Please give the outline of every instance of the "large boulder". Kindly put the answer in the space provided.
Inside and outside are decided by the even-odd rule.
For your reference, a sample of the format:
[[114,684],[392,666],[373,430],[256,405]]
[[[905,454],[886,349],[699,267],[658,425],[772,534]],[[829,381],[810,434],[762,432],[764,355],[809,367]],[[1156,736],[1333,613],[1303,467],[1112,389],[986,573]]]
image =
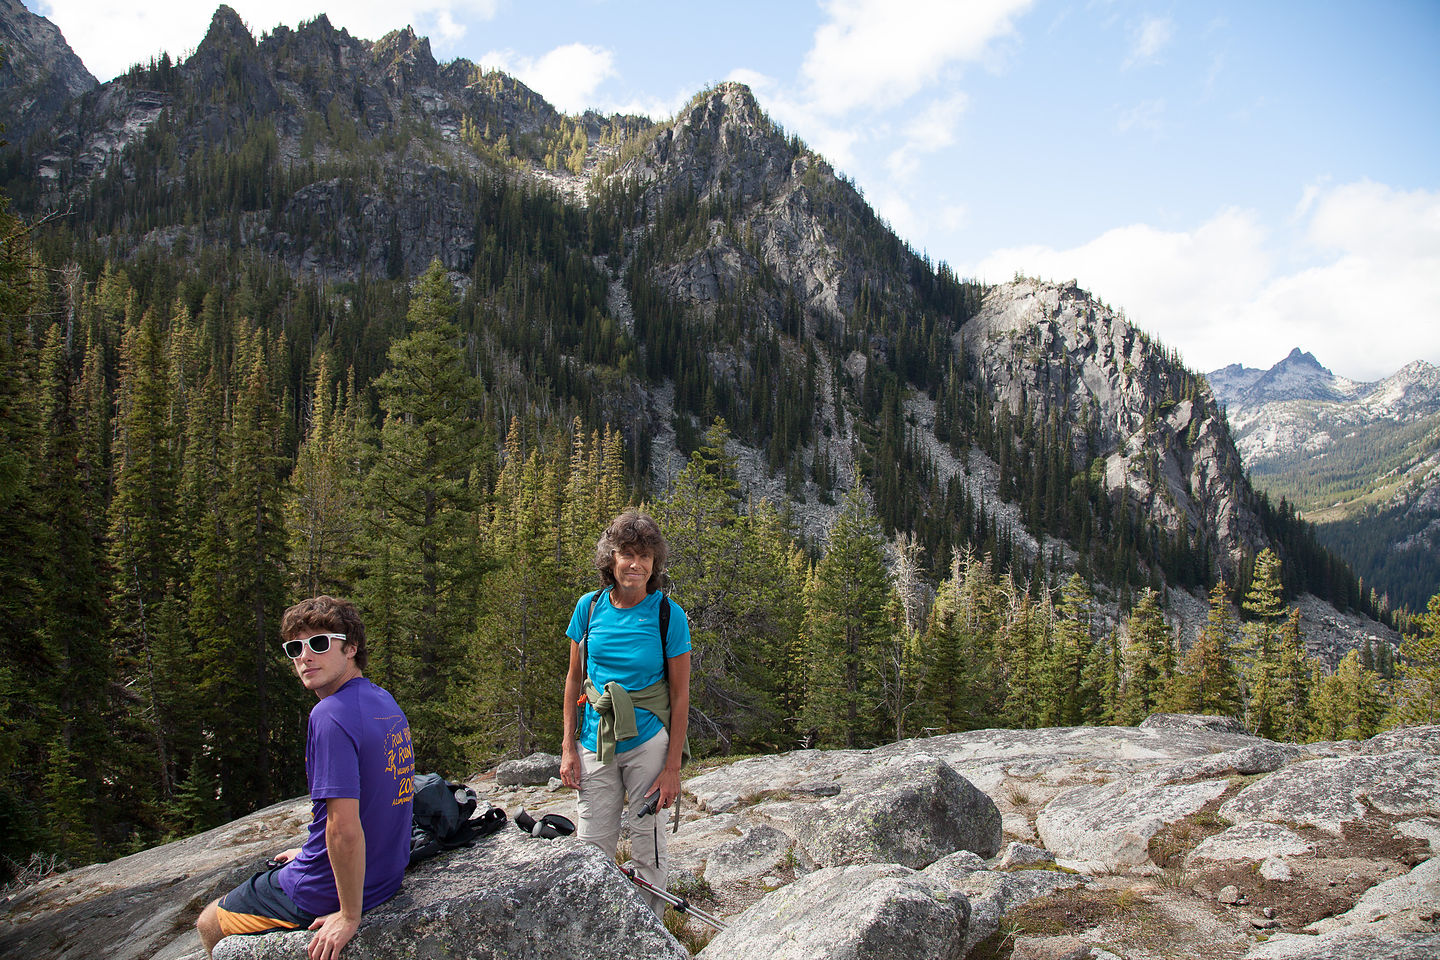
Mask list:
[[558,778],[560,774],[561,756],[536,752],[524,758],[502,762],[496,769],[496,783],[500,786],[512,786],[545,785],[553,778]]
[[741,884],[775,871],[785,865],[793,843],[787,835],[767,824],[757,824],[744,833],[717,846],[710,854],[704,866],[704,878],[713,887],[729,884]]
[[865,863],[889,863],[919,869],[957,850],[969,850],[987,858],[999,851],[1002,839],[1001,816],[993,801],[943,761],[923,753],[881,761],[857,772],[841,784],[838,796],[795,806],[793,820],[798,856],[807,869]]
[[[541,840],[507,829],[470,848],[452,851],[426,862],[407,875],[400,894],[366,914],[355,936],[345,950],[345,960],[389,960],[396,957],[443,957],[449,960],[502,960],[520,957],[537,960],[613,955],[652,960],[685,960],[689,955],[645,905],[632,885],[596,847],[573,838]],[[263,935],[225,938],[215,951],[215,960],[292,960],[302,956],[312,936],[307,930]]]
[[915,960],[959,960],[963,957],[970,906],[963,895],[947,885],[898,865],[872,864],[821,869],[764,898],[731,922],[727,929],[716,935],[699,955],[704,960]]
[[963,954],[967,955],[977,944],[996,933],[1005,914],[1035,899],[1049,895],[1059,890],[1077,886],[1084,882],[1080,876],[1044,869],[1023,869],[1012,872],[988,869],[976,855],[968,851],[961,851],[933,863],[923,871],[923,875],[955,889],[965,895],[970,905],[970,913]]
[[1410,750],[1400,750],[1392,753],[1324,758],[1294,763],[1248,786],[1220,808],[1219,815],[1235,823],[1256,820],[1314,826],[1338,835],[1346,824],[1366,819],[1372,807],[1386,815],[1400,817],[1419,817],[1440,815],[1440,755]]
[[1149,783],[1137,778],[1127,778],[1102,786],[1083,786],[1072,789],[1051,801],[1037,819],[1036,829],[1046,848],[1055,854],[1059,864],[1087,872],[1104,872],[1143,867],[1154,868],[1149,856],[1149,841],[1167,825],[1197,812],[1224,794],[1228,784],[1222,780],[1206,780],[1193,783]]

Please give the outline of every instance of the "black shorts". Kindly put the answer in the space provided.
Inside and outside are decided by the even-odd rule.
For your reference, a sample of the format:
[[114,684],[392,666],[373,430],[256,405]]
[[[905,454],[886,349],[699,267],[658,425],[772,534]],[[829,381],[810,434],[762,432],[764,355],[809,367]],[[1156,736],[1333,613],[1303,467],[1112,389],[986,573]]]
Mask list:
[[306,929],[317,917],[298,908],[285,893],[278,881],[279,868],[258,873],[218,900],[218,915],[221,931],[225,935],[260,933],[276,930]]

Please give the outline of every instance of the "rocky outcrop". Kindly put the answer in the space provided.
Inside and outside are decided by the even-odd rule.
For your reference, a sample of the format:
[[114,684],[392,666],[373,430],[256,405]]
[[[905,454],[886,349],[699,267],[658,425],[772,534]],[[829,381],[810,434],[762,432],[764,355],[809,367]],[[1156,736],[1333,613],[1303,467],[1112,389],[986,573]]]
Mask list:
[[[729,924],[702,956],[959,958],[995,947],[1004,928],[1030,929],[1024,950],[1035,957],[1084,948],[1077,956],[1247,956],[1251,958],[1434,956],[1439,947],[1440,727],[1409,728],[1363,742],[1286,745],[1227,731],[1212,718],[1166,717],[1144,727],[978,731],[896,743],[871,750],[803,751],[736,761],[687,779],[682,827],[671,839],[671,888]],[[576,840],[542,841],[508,829],[476,845],[429,861],[408,877],[401,895],[368,915],[347,956],[445,955],[462,957],[616,955],[685,956],[606,859]],[[294,842],[309,805],[297,800],[261,811],[234,824],[107,864],[71,871],[7,894],[0,908],[0,953],[14,960],[90,957],[97,942],[114,958],[199,958],[199,944],[190,928],[198,908],[239,880],[270,852]],[[573,813],[573,793],[552,783],[502,785],[493,773],[472,782],[493,803],[513,811]],[[986,816],[963,812],[964,783],[985,798],[1000,815],[1005,842],[964,849],[946,822],[957,816],[984,825]],[[218,957],[298,956],[306,932],[226,941]],[[928,839],[908,840],[869,832],[886,819]],[[843,864],[823,865],[821,850],[845,851]],[[1061,929],[1079,945],[1035,932]],[[857,797],[874,794],[874,808],[853,805]]]
[[561,758],[558,754],[536,753],[527,757],[503,762],[496,769],[496,783],[501,786],[534,785],[548,784],[552,778],[558,778],[560,774]]
[[1431,814],[1440,795],[1440,756],[1436,756],[1433,743],[1428,752],[1404,750],[1372,756],[1345,756],[1320,758],[1296,763],[1245,788],[1220,808],[1220,816],[1237,823],[1256,821],[1309,825],[1334,834],[1343,834],[1344,827],[1378,814],[1407,819]]
[[903,958],[962,959],[969,914],[969,902],[950,887],[899,865],[870,865],[821,869],[768,896],[713,939],[699,955],[706,960],[748,960],[762,956],[774,960],[826,960],[835,956],[864,960],[899,960]]
[[[963,326],[956,340],[979,379],[1017,417],[1025,410],[1038,425],[1053,416],[1074,425],[1072,456],[1077,467],[1090,469],[1114,499],[1123,498],[1149,520],[1195,541],[1214,536],[1214,550],[1228,576],[1246,551],[1256,552],[1265,545],[1255,505],[1244,479],[1242,463],[1217,404],[1198,378],[1189,377],[1164,349],[1118,313],[1075,285],[1019,280],[990,289],[979,314]],[[1099,454],[1096,463],[1083,463],[1087,450]]]
[[795,825],[796,848],[807,868],[863,863],[896,863],[918,870],[957,850],[968,850],[983,856],[993,856],[1001,847],[1001,817],[994,803],[943,761],[922,755],[890,758],[839,783],[839,795],[796,807],[791,823]]
[[[399,894],[367,915],[343,955],[349,960],[386,960],[399,956],[442,956],[459,960],[500,960],[517,957],[558,960],[612,954],[614,944],[624,944],[623,955],[648,960],[681,960],[688,956],[611,862],[594,847],[573,837],[544,841],[508,829],[469,849],[456,850],[428,861],[408,874]],[[312,935],[307,930],[256,937],[226,937],[215,950],[215,960],[276,960],[301,956]]]
[[47,130],[72,100],[95,88],[98,82],[71,49],[57,27],[47,19],[31,12],[18,0],[0,0],[0,101],[0,117],[4,117],[0,138],[16,144],[22,143],[32,134]]
[[[246,155],[261,165],[234,176],[263,181],[284,169],[290,182],[281,190],[255,188],[229,212],[238,222],[206,225],[170,223],[145,238],[118,233],[106,239],[121,254],[140,242],[236,245],[278,258],[291,272],[338,280],[419,274],[433,258],[460,272],[474,264],[480,176],[511,176],[509,144],[525,142],[530,152],[568,129],[564,118],[535,93],[507,76],[483,73],[467,60],[438,65],[427,40],[405,27],[371,43],[336,29],[323,14],[293,29],[280,25],[258,42],[231,7],[218,6],[205,36],[186,61],[141,67],[100,86],[69,71],[58,32],[12,0],[5,0],[0,27],[9,32],[38,23],[55,35],[42,49],[48,75],[73,77],[69,87],[47,100],[32,95],[38,76],[33,70],[16,79],[0,73],[0,94],[16,98],[11,134],[42,130],[19,157],[40,191],[29,214],[78,202],[101,176],[143,176],[181,188],[219,154]],[[585,125],[591,137],[616,136],[609,119],[592,116]],[[296,170],[314,170],[314,181],[297,180]],[[632,119],[615,121],[628,133],[637,127]]]

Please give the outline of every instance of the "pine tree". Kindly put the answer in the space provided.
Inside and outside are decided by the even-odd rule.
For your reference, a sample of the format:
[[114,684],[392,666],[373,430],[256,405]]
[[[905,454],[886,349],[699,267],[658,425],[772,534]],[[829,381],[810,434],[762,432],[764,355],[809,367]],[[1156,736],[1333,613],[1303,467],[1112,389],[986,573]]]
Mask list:
[[1265,549],[1255,558],[1253,574],[1241,608],[1250,619],[1241,630],[1243,697],[1246,725],[1259,736],[1270,737],[1277,736],[1280,674],[1280,627],[1285,612],[1282,592],[1281,561],[1273,551]]
[[[28,228],[8,212],[8,199],[0,195],[0,547],[0,610],[7,628],[0,635],[0,779],[0,850],[18,858],[40,847],[39,789],[25,771],[36,769],[39,756],[35,749],[47,739],[42,728],[45,706],[29,682],[48,671],[33,612],[40,600],[42,571],[41,524],[35,467],[41,453],[40,411],[37,406],[37,367],[29,330],[29,314],[38,298],[40,280],[30,247]],[[0,877],[8,879],[6,861],[0,857]]]
[[805,611],[805,587],[809,573],[809,561],[797,543],[788,516],[764,499],[753,505],[745,518],[747,562],[755,590],[747,618],[756,650],[749,655],[780,720],[769,727],[754,726],[744,745],[772,751],[791,747],[798,738],[807,671],[803,630]]
[[560,454],[533,450],[525,454],[518,418],[511,422],[488,531],[496,562],[483,581],[471,672],[476,679],[471,697],[477,734],[467,746],[470,762],[477,764],[512,751],[523,757],[536,750],[558,751],[561,737],[559,709],[569,650],[562,633],[574,601],[558,561],[558,519],[560,511]]
[[1315,677],[1314,693],[1311,698],[1312,720],[1307,740],[1367,739],[1381,730],[1390,698],[1381,679],[1375,672],[1364,667],[1357,651],[1348,651],[1333,674]]
[[102,502],[87,460],[96,453],[85,448],[74,411],[77,395],[73,362],[58,326],[50,328],[42,361],[44,444],[39,466],[38,488],[45,512],[40,612],[34,618],[51,670],[45,677],[31,676],[31,682],[55,708],[50,721],[49,756],[39,768],[49,771],[45,789],[51,833],[59,849],[75,859],[88,859],[99,851],[103,817],[101,759],[112,749],[105,719],[110,675],[109,625],[105,607],[106,581],[103,564]]
[[[136,770],[127,778],[133,805],[144,806],[149,789],[168,801],[174,781],[173,743],[185,718],[177,716],[185,677],[177,672],[186,661],[186,643],[181,631],[181,614],[175,601],[181,573],[176,562],[182,548],[177,518],[176,427],[172,419],[170,371],[160,323],[152,310],[129,319],[122,347],[114,457],[114,495],[110,511],[110,562],[114,572],[114,592],[111,605],[117,637],[116,649],[118,680],[132,695],[121,732],[137,752],[147,743],[152,761],[143,780]],[[134,763],[130,747],[116,751],[123,763]]]
[[1006,587],[1007,609],[997,646],[998,652],[997,663],[1002,664],[1005,672],[1005,699],[1002,713],[1006,727],[1034,728],[1045,724],[1046,704],[1042,695],[1054,621],[1054,613],[1046,593],[1037,604],[1026,593],[1015,588],[1013,579],[1006,577],[1002,583],[1002,588]]
[[389,368],[375,380],[384,420],[364,491],[369,553],[357,592],[367,617],[367,636],[371,638],[370,675],[393,693],[410,720],[419,763],[443,769],[459,759],[450,716],[467,708],[453,666],[463,660],[465,639],[473,629],[478,580],[483,571],[477,520],[482,495],[470,482],[487,448],[476,416],[480,408],[481,384],[467,371],[459,331],[452,321],[456,306],[444,268],[436,261],[419,280],[406,318],[411,331],[389,348]]
[[997,605],[1001,602],[988,563],[969,553],[952,558],[950,577],[940,585],[915,654],[916,668],[917,700],[924,710],[922,722],[940,732],[977,729],[994,722],[1003,704],[1003,677],[995,646],[1000,627]]
[[878,521],[869,509],[857,473],[829,535],[827,548],[807,591],[805,630],[810,670],[807,689],[805,722],[822,746],[870,745],[881,741],[890,726],[885,715],[878,663],[893,630],[887,616],[888,582]]
[[1288,612],[1277,635],[1276,668],[1273,674],[1275,693],[1274,713],[1276,738],[1292,742],[1305,742],[1310,729],[1312,676],[1317,666],[1308,655],[1304,646],[1299,609],[1295,608]]
[[291,589],[302,598],[325,594],[347,596],[350,592],[349,574],[357,548],[361,518],[358,439],[349,405],[334,385],[329,353],[322,353],[315,359],[308,425],[292,471],[285,506],[286,526],[290,535]]
[[1395,704],[1388,721],[1393,725],[1411,725],[1440,723],[1440,592],[1431,597],[1425,614],[1418,618],[1419,632],[1403,639],[1401,646],[1395,686]]
[[774,698],[773,667],[784,659],[782,631],[801,585],[785,582],[785,553],[776,536],[776,517],[752,522],[740,510],[735,462],[725,449],[730,436],[723,420],[716,420],[679,474],[670,495],[656,505],[655,514],[670,544],[675,596],[688,613],[692,638],[691,708],[692,735],[701,741],[713,740],[722,752],[731,752],[737,741],[748,744],[766,741],[779,717]]
[[[287,464],[279,443],[278,405],[270,385],[268,353],[278,351],[278,345],[268,348],[257,332],[237,349],[235,402],[228,440],[229,464],[221,505],[227,516],[231,623],[234,632],[214,638],[225,647],[206,659],[212,667],[205,676],[212,684],[207,702],[221,709],[209,731],[211,742],[220,744],[222,796],[239,808],[267,805],[301,786],[297,772],[303,768],[303,733],[295,722],[304,702],[285,659],[277,654],[280,618],[286,606],[285,569],[287,536],[283,521],[282,474]],[[227,734],[222,727],[243,731],[243,735]]]
[[1068,726],[1082,724],[1095,712],[1098,694],[1098,676],[1092,667],[1087,676],[1086,665],[1091,662],[1094,641],[1091,634],[1093,599],[1088,586],[1078,574],[1072,574],[1062,589],[1061,612],[1056,624],[1052,645],[1047,652],[1041,674],[1042,682],[1040,712],[1042,726]]
[[1170,641],[1170,628],[1165,619],[1157,593],[1147,589],[1130,614],[1125,627],[1126,640],[1122,656],[1123,672],[1119,710],[1116,718],[1121,724],[1137,725],[1158,708],[1162,693],[1171,680],[1169,659]]
[[1167,710],[1225,716],[1238,716],[1241,707],[1238,676],[1233,661],[1233,652],[1238,632],[1238,624],[1228,598],[1229,586],[1221,579],[1210,591],[1208,619],[1196,640],[1182,658],[1173,689],[1167,696]]

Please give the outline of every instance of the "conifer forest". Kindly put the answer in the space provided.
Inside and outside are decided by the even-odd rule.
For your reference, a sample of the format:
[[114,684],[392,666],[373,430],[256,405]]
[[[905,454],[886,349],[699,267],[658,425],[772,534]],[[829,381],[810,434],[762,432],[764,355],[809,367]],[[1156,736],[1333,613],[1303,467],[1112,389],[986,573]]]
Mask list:
[[[186,66],[152,62],[112,82],[170,105],[61,207],[42,204],[33,137],[0,154],[0,606],[0,880],[39,857],[75,864],[113,858],[304,793],[305,692],[279,646],[278,618],[291,602],[325,592],[355,600],[366,619],[370,678],[393,693],[410,718],[418,768],[464,779],[504,758],[559,750],[566,625],[579,595],[599,585],[592,561],[599,532],[626,505],[651,511],[669,539],[671,596],[688,612],[694,643],[690,735],[698,756],[851,746],[971,729],[1137,723],[1158,710],[1233,715],[1258,735],[1297,742],[1369,736],[1396,724],[1440,721],[1440,595],[1424,611],[1392,610],[1322,546],[1291,506],[1250,493],[1265,546],[1228,568],[1202,525],[1168,532],[1105,488],[1090,421],[1000,402],[953,346],[987,291],[910,250],[808,148],[761,117],[754,134],[808,211],[823,211],[855,276],[837,313],[820,316],[763,254],[757,212],[774,199],[769,184],[648,192],[634,179],[604,176],[648,147],[709,156],[661,124],[616,117],[598,131],[533,105],[521,130],[513,80],[466,73],[467,91],[491,91],[455,130],[469,167],[394,158],[443,138],[418,112],[381,123],[359,93],[286,117],[266,112],[261,80],[323,31],[313,23],[228,54],[211,35]],[[1362,644],[1334,664],[1308,653],[1295,599],[1306,592],[1399,627],[1403,644]],[[956,456],[973,449],[995,464],[1004,513],[934,467],[905,400],[919,396],[935,414],[931,437]],[[412,224],[369,215],[402,166],[405,188],[436,199],[413,230],[457,229],[466,243],[416,263]],[[698,312],[660,279],[717,249],[745,267]],[[579,172],[604,139],[607,158],[582,204],[523,171]],[[1172,590],[1208,598],[1208,618],[1191,643],[1166,611]],[[1203,403],[1209,387],[1175,360],[1158,407]],[[737,449],[779,482],[771,499],[747,491]],[[827,530],[810,533],[796,518],[800,506],[825,507]],[[647,396],[672,397],[673,417],[655,418]],[[205,125],[215,104],[239,104],[218,127]],[[304,87],[344,89],[344,76]]]

